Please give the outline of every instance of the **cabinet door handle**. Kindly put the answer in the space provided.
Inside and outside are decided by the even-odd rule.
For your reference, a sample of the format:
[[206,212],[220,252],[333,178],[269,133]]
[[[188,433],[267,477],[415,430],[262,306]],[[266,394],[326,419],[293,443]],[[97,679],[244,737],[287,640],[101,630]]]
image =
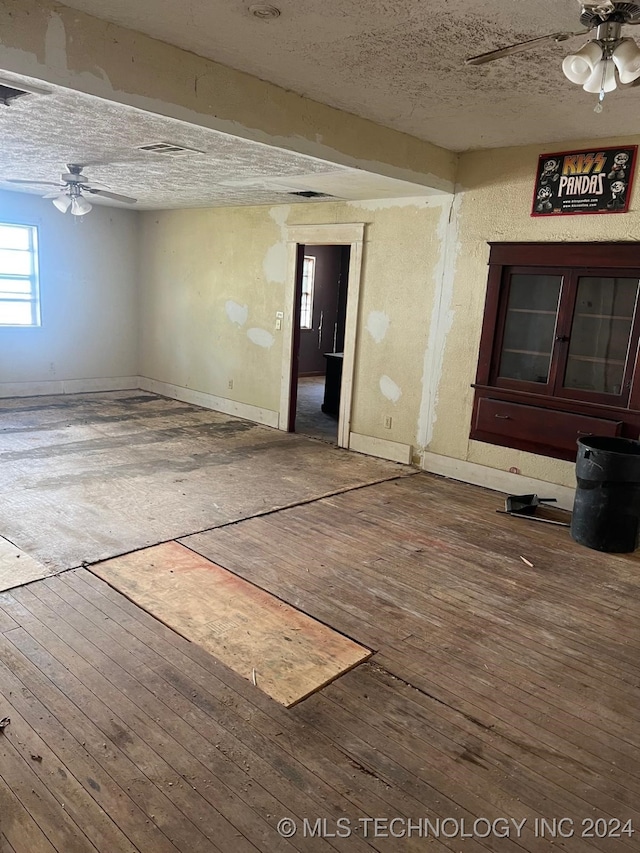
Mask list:
[[511,419],[511,417],[507,415],[503,415],[495,414],[495,416],[494,417],[498,419]]

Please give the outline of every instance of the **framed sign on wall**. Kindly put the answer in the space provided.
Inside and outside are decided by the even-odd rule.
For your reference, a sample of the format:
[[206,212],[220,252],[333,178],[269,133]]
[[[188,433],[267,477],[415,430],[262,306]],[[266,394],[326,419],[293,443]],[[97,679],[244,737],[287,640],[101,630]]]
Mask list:
[[531,215],[538,216],[615,213],[628,212],[636,163],[637,146],[620,146],[540,155],[537,172]]

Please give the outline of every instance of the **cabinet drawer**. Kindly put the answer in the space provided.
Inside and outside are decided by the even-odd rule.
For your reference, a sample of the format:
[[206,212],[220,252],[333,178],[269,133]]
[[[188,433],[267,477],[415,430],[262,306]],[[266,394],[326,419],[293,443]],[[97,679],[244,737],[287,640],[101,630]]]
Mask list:
[[608,436],[618,436],[622,429],[622,421],[618,421],[569,413],[486,398],[481,398],[478,402],[474,431],[484,435],[491,434],[504,439],[512,438],[529,444],[555,448],[573,453],[577,451],[576,442],[582,435],[589,434]]

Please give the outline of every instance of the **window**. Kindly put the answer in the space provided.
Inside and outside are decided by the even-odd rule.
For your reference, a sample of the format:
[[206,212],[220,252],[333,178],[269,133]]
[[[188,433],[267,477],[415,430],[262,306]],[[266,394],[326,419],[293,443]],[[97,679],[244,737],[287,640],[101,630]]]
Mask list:
[[311,256],[304,256],[303,263],[300,323],[300,329],[312,329],[313,325],[313,304],[314,288],[315,266],[315,257]]
[[575,459],[577,438],[584,434],[617,435],[637,439],[640,432],[640,368],[636,368],[640,335],[640,253],[637,244],[625,243],[564,244],[491,244],[489,282],[477,377],[471,438],[566,459]]
[[40,326],[40,315],[38,277],[37,227],[31,226],[1,223],[0,228],[0,326]]

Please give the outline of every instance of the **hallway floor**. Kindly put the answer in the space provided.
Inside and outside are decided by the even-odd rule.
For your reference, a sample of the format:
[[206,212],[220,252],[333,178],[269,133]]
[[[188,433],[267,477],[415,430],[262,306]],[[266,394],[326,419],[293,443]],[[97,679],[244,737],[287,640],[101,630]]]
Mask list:
[[325,376],[312,376],[310,377],[300,377],[298,381],[298,390],[295,432],[337,444],[338,423],[337,419],[321,411],[324,396]]

